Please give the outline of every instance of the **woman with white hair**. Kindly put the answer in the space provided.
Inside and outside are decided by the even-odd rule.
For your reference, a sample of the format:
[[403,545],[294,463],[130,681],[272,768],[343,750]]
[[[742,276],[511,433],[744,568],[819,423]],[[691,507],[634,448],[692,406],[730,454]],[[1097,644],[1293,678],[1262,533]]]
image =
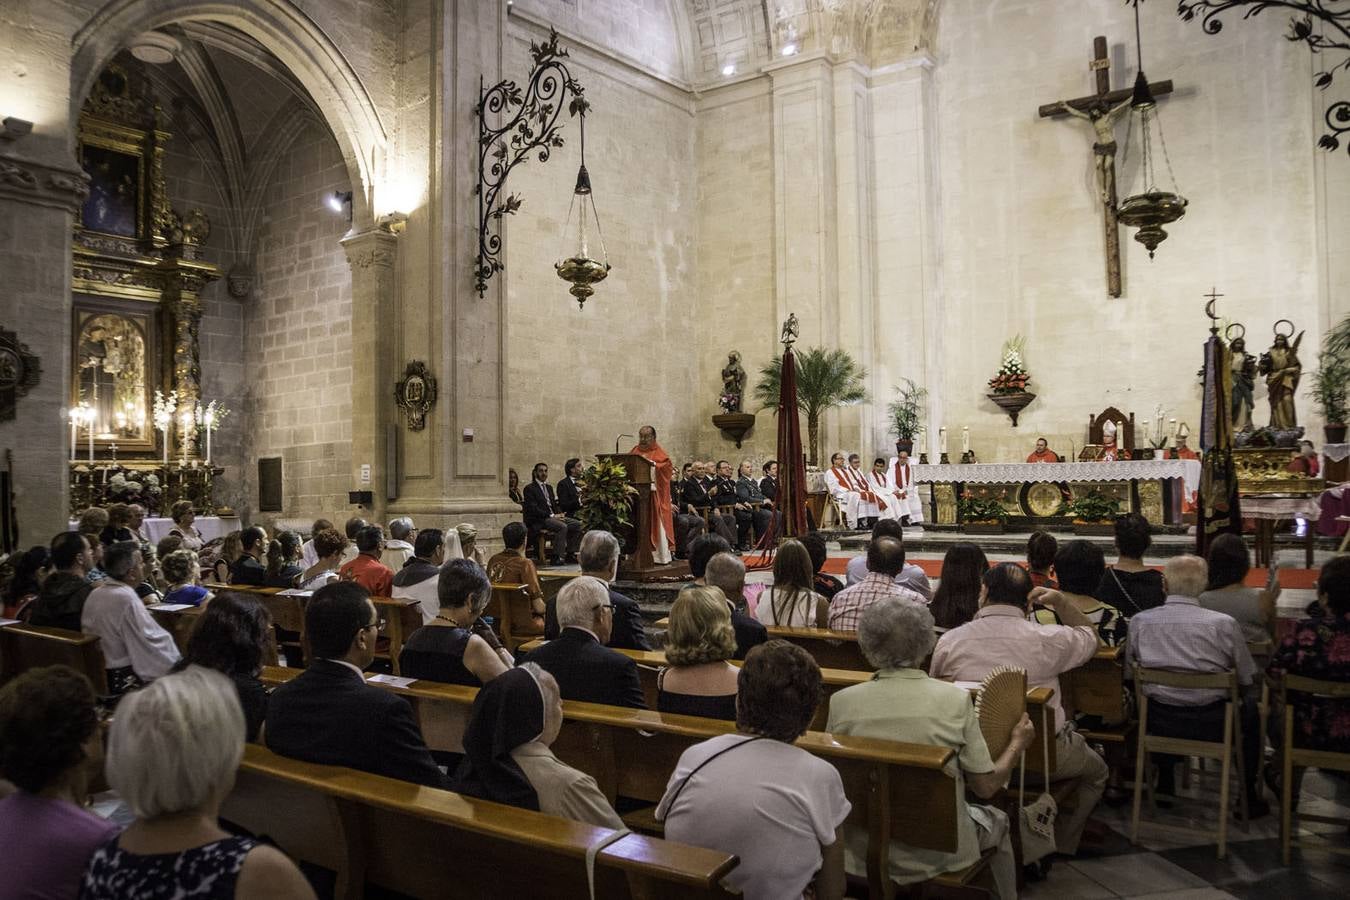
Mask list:
[[81,900],[124,900],[135,897],[198,897],[216,900],[267,898],[271,900],[314,900],[314,893],[295,865],[281,852],[252,838],[232,836],[218,826],[220,806],[230,791],[243,753],[245,722],[234,685],[221,673],[195,666],[168,676],[122,699],[112,726],[107,755],[107,780],[136,816],[135,823],[96,850],[84,875]]
[[[950,770],[957,780],[957,797],[965,797],[963,783],[982,799],[989,799],[1005,786],[1021,752],[1034,737],[1034,728],[1025,713],[1013,732],[1012,741],[996,761],[991,759],[971,697],[965,689],[929,677],[921,667],[935,644],[934,619],[928,607],[896,597],[883,597],[862,613],[857,634],[861,651],[877,671],[871,680],[839,691],[831,698],[827,732],[947,747],[957,752]],[[957,850],[951,853],[918,848],[897,840],[889,848],[889,877],[900,885],[920,882],[973,865],[984,850],[996,849],[991,867],[998,894],[1004,900],[1017,898],[1016,873],[1006,814],[992,807],[966,803],[967,815],[959,818]],[[861,876],[867,875],[867,833],[848,824],[844,830],[846,871]]]
[[493,679],[477,695],[463,740],[465,755],[455,774],[452,789],[468,795],[616,830],[625,826],[592,777],[559,761],[549,748],[560,734],[563,718],[562,702],[556,679],[539,665],[527,662]]

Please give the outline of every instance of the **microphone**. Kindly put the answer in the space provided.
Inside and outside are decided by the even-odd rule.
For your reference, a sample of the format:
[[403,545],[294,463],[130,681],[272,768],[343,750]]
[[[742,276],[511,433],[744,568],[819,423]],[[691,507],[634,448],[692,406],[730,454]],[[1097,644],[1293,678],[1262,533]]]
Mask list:
[[616,436],[615,445],[615,454],[619,453],[620,442],[622,438],[627,437],[636,439],[636,436],[631,434],[620,434]]

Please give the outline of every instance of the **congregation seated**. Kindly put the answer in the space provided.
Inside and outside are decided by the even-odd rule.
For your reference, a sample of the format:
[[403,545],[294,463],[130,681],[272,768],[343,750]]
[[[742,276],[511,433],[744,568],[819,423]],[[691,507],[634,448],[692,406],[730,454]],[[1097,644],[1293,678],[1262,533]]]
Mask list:
[[518,506],[523,506],[523,496],[520,489],[518,472],[513,468],[510,468],[508,472],[508,498]]
[[[905,563],[900,573],[895,579],[898,584],[920,595],[925,603],[930,602],[934,594],[930,581],[921,567],[910,563]],[[872,526],[871,536],[872,540],[882,537],[891,537],[903,544],[904,536],[902,524],[898,520],[882,518]],[[849,559],[846,569],[846,586],[852,586],[864,580],[870,571],[865,554]]]
[[118,695],[166,674],[179,659],[180,654],[171,635],[153,619],[145,605],[136,594],[135,586],[143,582],[144,570],[139,544],[128,541],[114,544],[105,549],[104,567],[108,577],[90,592],[81,613],[81,631],[98,636],[107,672],[108,686],[111,694]]
[[94,851],[119,832],[117,826],[85,810],[90,787],[103,768],[103,745],[93,691],[87,679],[65,665],[27,670],[0,689],[0,775],[17,789],[0,802],[0,847],[4,847],[0,894],[6,897],[76,900],[84,871]]
[[267,573],[266,566],[262,561],[266,554],[268,546],[268,538],[266,530],[260,526],[253,526],[242,530],[240,537],[240,547],[241,555],[231,564],[229,574],[229,583],[252,586],[264,586]]
[[722,551],[715,554],[709,559],[704,572],[704,583],[711,587],[720,589],[729,606],[731,622],[735,634],[736,644],[735,658],[744,659],[751,648],[768,640],[767,628],[749,615],[745,595],[745,582],[746,570],[743,562],[729,552]]
[[[1102,602],[1092,595],[1106,571],[1104,555],[1098,546],[1089,541],[1080,539],[1068,542],[1059,547],[1055,559],[1059,593],[1092,623],[1103,646],[1114,646],[1124,643],[1127,631],[1127,620],[1118,609]],[[1037,604],[1030,614],[1033,620],[1042,624],[1057,625],[1064,624],[1056,610]]]
[[828,550],[827,543],[822,535],[816,531],[811,531],[801,539],[810,556],[813,572],[813,589],[828,600],[832,599],[840,591],[844,588],[843,582],[831,575],[822,571],[828,557]]
[[978,545],[967,542],[957,542],[947,550],[942,564],[941,577],[930,606],[935,625],[935,630],[941,633],[971,622],[979,608],[983,578],[989,567],[987,556]]
[[495,584],[523,584],[531,602],[534,619],[539,631],[543,631],[545,607],[543,594],[534,562],[527,557],[525,552],[528,539],[528,531],[523,523],[511,522],[502,528],[503,550],[489,558],[486,568],[488,579]]
[[223,592],[213,599],[195,624],[183,657],[174,667],[175,672],[194,665],[220,672],[233,682],[245,720],[245,739],[250,742],[258,739],[267,710],[268,692],[259,679],[272,627],[272,619],[267,607],[255,596],[240,592]]
[[[162,563],[165,558],[172,553],[182,549],[183,545],[182,537],[171,534],[165,536],[155,545],[154,552],[155,558],[158,565],[158,573],[160,581],[164,581]],[[167,582],[164,582],[163,587],[167,588]]]
[[304,570],[300,563],[301,542],[298,535],[291,531],[280,531],[268,545],[266,556],[264,586],[288,589],[295,587]]
[[242,530],[235,530],[225,535],[220,545],[219,551],[212,565],[212,579],[215,583],[222,584],[231,583],[231,577],[234,565],[244,556],[242,544],[243,536]]
[[308,569],[316,564],[320,558],[315,549],[315,539],[321,532],[334,529],[334,524],[327,519],[319,518],[314,521],[309,532],[310,538],[302,544],[301,553],[301,565]]
[[657,677],[658,698],[657,707],[660,712],[734,720],[738,669],[728,662],[735,654],[737,648],[728,605],[720,589],[704,586],[690,586],[681,590],[671,608],[665,653],[668,665],[660,670]]
[[528,662],[499,676],[477,693],[463,738],[464,757],[451,778],[451,788],[459,793],[606,828],[621,829],[624,825],[593,778],[559,761],[549,748],[560,733],[564,714],[558,684],[551,674],[536,664]]
[[839,631],[856,631],[860,616],[870,604],[883,597],[894,597],[925,605],[929,602],[921,595],[897,582],[904,567],[904,548],[901,541],[893,537],[876,537],[869,542],[866,558],[868,573],[864,579],[838,593],[830,603],[829,628]]
[[[711,493],[716,486],[711,471],[711,464],[705,469],[705,463],[695,461],[687,478],[681,482],[680,506],[686,514],[701,518],[710,534],[714,534],[726,541],[730,548],[736,540],[736,524],[734,515],[730,512],[723,512],[718,507],[722,502]],[[727,505],[734,503],[734,482],[731,497],[726,500]],[[689,538],[692,555],[692,545],[699,537]]]
[[220,807],[231,788],[243,754],[245,723],[234,688],[225,675],[194,665],[130,695],[120,705],[109,735],[106,772],[110,784],[135,816],[135,822],[96,849],[83,876],[81,900],[124,900],[129,897],[285,898],[289,900],[313,900],[314,894],[301,872],[280,850],[255,838],[231,835],[218,824]]
[[1278,568],[1271,566],[1272,581],[1263,589],[1244,586],[1244,580],[1250,569],[1250,556],[1247,546],[1240,536],[1225,532],[1214,538],[1207,551],[1208,579],[1206,588],[1198,597],[1201,607],[1225,613],[1238,621],[1246,641],[1260,643],[1271,641],[1275,633],[1276,604],[1281,591],[1277,579]]
[[383,529],[376,524],[361,528],[356,537],[357,555],[339,568],[339,579],[353,582],[363,586],[371,596],[390,597],[392,590],[393,571],[381,562],[385,544]]
[[491,584],[477,564],[469,560],[453,559],[440,568],[434,580],[439,606],[437,614],[405,640],[399,659],[401,672],[405,677],[477,687],[488,683],[512,667],[514,661],[501,646],[494,632],[480,618],[492,595]]
[[642,709],[646,706],[635,660],[606,647],[612,627],[613,611],[606,583],[589,576],[578,576],[562,587],[557,596],[557,616],[561,630],[559,636],[529,653],[525,659],[550,672],[557,681],[563,699]]
[[773,582],[757,599],[755,610],[757,619],[763,624],[790,627],[827,627],[830,601],[814,589],[814,574],[811,557],[806,547],[796,539],[786,539],[778,547],[773,569]]
[[[1336,556],[1322,567],[1317,584],[1317,601],[1310,611],[1317,614],[1299,621],[1290,634],[1285,637],[1273,655],[1268,672],[1277,677],[1286,673],[1327,681],[1350,682],[1350,655],[1341,650],[1350,642],[1350,556]],[[1298,747],[1350,754],[1350,700],[1313,697],[1299,694],[1290,694],[1294,709],[1294,745]]]
[[39,596],[42,584],[53,569],[51,551],[47,546],[36,545],[20,555],[9,582],[5,589],[3,615],[7,618],[27,618],[30,604]]
[[93,536],[95,542],[101,543],[100,536],[104,528],[108,526],[111,518],[107,510],[97,506],[92,506],[83,510],[78,518],[76,531],[82,534]]
[[444,532],[439,529],[422,529],[416,533],[413,556],[395,573],[391,583],[391,596],[395,599],[413,599],[418,601],[424,624],[432,622],[441,612],[437,580],[446,554]]
[[675,554],[676,558],[685,559],[688,555],[689,548],[693,540],[707,532],[707,523],[701,515],[691,512],[683,500],[685,483],[692,477],[693,463],[685,463],[682,468],[680,478],[671,480],[670,494],[673,525],[675,532],[676,549]]
[[1114,528],[1114,540],[1118,553],[1118,561],[1105,571],[1100,584],[1094,595],[1103,602],[1125,612],[1128,617],[1141,611],[1161,606],[1166,598],[1161,572],[1143,564],[1143,557],[1151,543],[1149,521],[1140,513],[1127,513],[1117,517]]
[[817,898],[842,898],[844,887],[844,845],[841,828],[851,809],[837,768],[793,744],[809,727],[822,691],[821,672],[807,650],[780,639],[755,647],[746,659],[738,680],[735,733],[720,735],[687,748],[682,754],[655,814],[664,823],[666,839],[735,854],[741,862],[724,878],[724,885],[749,900],[773,900],[803,896],[812,885]]
[[88,539],[78,532],[61,532],[51,542],[51,561],[53,569],[44,580],[36,598],[30,605],[27,621],[31,625],[61,628],[74,631],[80,631],[80,618],[87,598],[94,585],[87,576],[94,563],[94,552]]
[[341,563],[345,564],[352,561],[358,555],[359,551],[356,541],[358,534],[370,525],[363,518],[355,516],[348,519],[344,526],[344,532],[348,540],[348,544],[344,551]]
[[105,547],[115,543],[138,540],[137,536],[130,526],[133,519],[132,507],[124,503],[112,503],[107,508],[107,522],[100,532],[99,537],[100,541]]
[[1026,552],[1027,566],[1034,587],[1059,588],[1053,572],[1056,555],[1058,551],[1058,543],[1055,537],[1047,532],[1038,530],[1029,535]]
[[211,599],[211,592],[199,584],[200,564],[196,551],[180,548],[161,559],[161,568],[168,585],[164,598],[164,603],[197,606]]
[[167,534],[178,537],[181,541],[181,548],[193,551],[200,551],[205,543],[201,532],[194,527],[195,511],[191,501],[185,500],[179,500],[170,507],[170,517],[174,525]]
[[[1130,663],[1140,667],[1186,673],[1207,674],[1236,671],[1238,683],[1246,695],[1238,710],[1243,757],[1247,762],[1244,773],[1248,815],[1257,818],[1270,812],[1257,777],[1261,738],[1255,692],[1248,692],[1256,670],[1239,622],[1227,614],[1202,607],[1198,599],[1208,581],[1206,561],[1190,554],[1169,558],[1164,571],[1167,596],[1164,605],[1133,616],[1126,651]],[[1196,689],[1147,684],[1143,688],[1149,699],[1148,732],[1160,736],[1209,741],[1223,741],[1228,691],[1221,689]],[[1178,757],[1157,753],[1154,760],[1158,767],[1157,793],[1175,795],[1174,772]]]
[[302,590],[313,590],[340,579],[339,572],[348,543],[347,539],[334,529],[330,528],[315,534],[311,542],[315,561],[301,573],[297,587]]
[[[581,542],[578,556],[583,575],[594,577],[606,584],[613,613],[611,635],[605,646],[616,649],[650,650],[651,646],[646,634],[640,607],[635,600],[613,589],[612,584],[616,577],[621,548],[617,539],[610,533],[601,529],[594,529],[586,533]],[[560,632],[556,612],[556,597],[547,602],[545,612],[545,639],[555,639]]]
[[415,555],[415,542],[418,532],[413,521],[410,517],[405,516],[394,519],[388,523],[388,536],[381,559],[382,563],[396,573]]
[[[958,796],[965,797],[964,783],[979,798],[989,800],[1006,786],[1022,752],[1034,738],[1034,727],[1025,712],[1013,731],[1011,740],[997,760],[992,758],[982,733],[975,705],[966,689],[929,677],[921,667],[934,646],[934,616],[925,607],[890,597],[876,601],[863,614],[857,631],[860,650],[877,671],[871,680],[844,689],[831,696],[827,732],[946,747],[956,752],[953,764]],[[980,859],[982,851],[996,850],[990,866],[1000,899],[1012,900],[1017,897],[1016,870],[1006,813],[993,807],[966,803],[957,824],[958,844],[955,852],[926,850],[894,840],[888,851],[890,880],[904,885],[968,868]],[[867,832],[861,827],[845,826],[846,871],[861,877],[867,876]]]
[[[1056,766],[1050,777],[1051,782],[1076,781],[1074,802],[1070,811],[1061,810],[1055,821],[1055,845],[1059,853],[1075,855],[1085,824],[1103,794],[1109,773],[1106,763],[1066,721],[1060,675],[1090,661],[1098,649],[1096,628],[1072,602],[1056,591],[1032,587],[1028,573],[1017,563],[1006,562],[993,565],[984,576],[980,609],[972,621],[942,635],[935,645],[929,670],[932,677],[950,681],[981,681],[997,666],[1010,666],[1026,670],[1028,688],[1050,688],[1054,693],[1047,705],[1053,716]],[[1063,625],[1041,625],[1027,619],[1033,601],[1055,611]]]
[[305,672],[273,691],[268,703],[263,736],[268,748],[283,756],[321,764],[344,766],[432,787],[444,787],[444,779],[424,741],[412,708],[406,698],[366,683],[363,671],[373,661],[381,622],[365,588],[354,582],[340,581],[319,588],[305,606],[305,629],[311,658]]
[[548,466],[540,461],[533,469],[531,483],[525,486],[522,496],[522,519],[532,539],[540,537],[544,531],[551,535],[553,552],[552,564],[556,566],[576,562],[582,527],[580,521],[563,513],[551,486],[548,482]]

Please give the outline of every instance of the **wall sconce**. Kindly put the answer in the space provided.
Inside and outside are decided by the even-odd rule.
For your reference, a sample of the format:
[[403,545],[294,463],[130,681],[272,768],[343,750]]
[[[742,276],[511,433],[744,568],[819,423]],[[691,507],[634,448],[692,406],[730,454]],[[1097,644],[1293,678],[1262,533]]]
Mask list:
[[0,130],[0,138],[7,140],[14,140],[26,136],[31,133],[33,125],[32,122],[14,117],[7,117],[3,119],[3,130]]
[[326,198],[326,206],[335,213],[340,214],[345,212],[347,221],[350,226],[352,219],[352,201],[353,193],[350,191],[335,191]]

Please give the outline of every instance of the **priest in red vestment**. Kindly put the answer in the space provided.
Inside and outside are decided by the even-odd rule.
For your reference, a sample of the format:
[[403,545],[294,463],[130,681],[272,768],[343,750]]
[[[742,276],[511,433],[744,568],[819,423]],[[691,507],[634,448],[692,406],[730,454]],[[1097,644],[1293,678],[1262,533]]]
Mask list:
[[639,443],[630,450],[631,454],[641,455],[654,465],[654,485],[652,528],[647,538],[652,549],[654,562],[664,564],[670,562],[675,545],[675,535],[671,502],[671,483],[673,475],[673,465],[668,455],[656,441],[656,432],[653,426],[644,426],[638,431]]
[[1037,439],[1034,453],[1029,454],[1026,460],[1027,463],[1055,463],[1059,461],[1058,455],[1053,451],[1048,448],[1048,443],[1046,439],[1042,437]]
[[[1200,456],[1197,452],[1187,446],[1188,432],[1178,431],[1176,439],[1175,455],[1177,459],[1186,459],[1199,460]],[[1182,501],[1183,513],[1191,513],[1195,511],[1196,491],[1187,491],[1183,494]]]

